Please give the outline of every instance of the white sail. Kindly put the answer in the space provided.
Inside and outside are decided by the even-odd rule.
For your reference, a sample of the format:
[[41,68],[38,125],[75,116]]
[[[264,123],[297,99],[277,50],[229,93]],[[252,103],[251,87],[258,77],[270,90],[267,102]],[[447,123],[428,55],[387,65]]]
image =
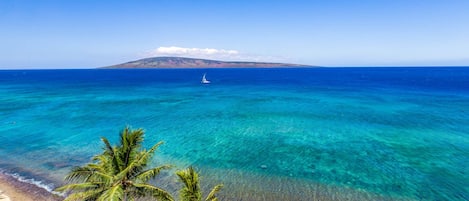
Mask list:
[[206,84],[210,83],[210,81],[206,79],[206,74],[205,72],[202,78],[201,83]]

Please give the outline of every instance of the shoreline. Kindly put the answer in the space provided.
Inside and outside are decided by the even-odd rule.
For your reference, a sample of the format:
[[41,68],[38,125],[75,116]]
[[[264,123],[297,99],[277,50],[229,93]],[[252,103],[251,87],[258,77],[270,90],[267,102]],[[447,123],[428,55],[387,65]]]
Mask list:
[[[233,188],[228,192],[223,191],[218,194],[219,200],[244,200],[248,201],[267,200],[296,200],[300,201],[315,200],[331,201],[352,200],[370,200],[395,201],[413,200],[409,198],[398,196],[388,196],[342,186],[330,185],[326,185],[318,183],[312,183],[308,181],[300,179],[293,179],[287,176],[273,177],[269,177],[263,174],[255,173],[248,175],[244,172],[236,169],[227,170],[223,170],[223,174],[228,174],[235,178],[247,178],[252,177],[256,182],[244,183],[238,180],[226,180],[220,179],[219,174],[214,173],[216,174],[205,174],[202,187],[205,191],[209,191],[208,187],[221,183],[229,187],[239,187]],[[0,201],[61,201],[66,198],[52,192],[50,188],[46,188],[30,183],[23,181],[14,175],[8,173],[0,172]],[[165,173],[159,176],[160,184],[166,184],[165,187],[171,194],[177,197],[178,193],[178,186],[172,182],[174,178]],[[268,186],[259,185],[262,183]],[[284,185],[276,185],[280,183]]]
[[10,201],[8,200],[15,201],[59,201],[64,199],[57,195],[52,194],[45,189],[39,187],[28,183],[22,182],[11,176],[1,173],[0,174],[0,200],[3,201]]

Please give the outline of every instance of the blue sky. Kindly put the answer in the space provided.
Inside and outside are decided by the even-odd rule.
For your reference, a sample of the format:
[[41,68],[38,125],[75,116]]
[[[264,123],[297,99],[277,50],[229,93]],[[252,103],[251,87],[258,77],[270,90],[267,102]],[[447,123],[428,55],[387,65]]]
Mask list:
[[464,0],[311,0],[307,1],[291,0],[238,0],[234,1],[216,0],[181,1],[175,0],[132,1],[80,0],[73,1],[63,0],[0,0],[0,68],[89,68],[109,65],[151,56],[187,56],[229,60],[275,61],[327,66],[404,66],[469,65],[469,0]]

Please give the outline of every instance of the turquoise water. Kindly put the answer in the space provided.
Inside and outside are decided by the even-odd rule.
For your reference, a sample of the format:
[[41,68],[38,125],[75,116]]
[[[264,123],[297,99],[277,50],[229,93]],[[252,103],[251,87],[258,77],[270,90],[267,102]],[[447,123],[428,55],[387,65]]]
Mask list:
[[[71,167],[89,162],[90,157],[100,152],[100,137],[105,136],[115,142],[119,132],[125,125],[145,128],[147,147],[161,140],[166,143],[160,148],[155,163],[171,163],[180,168],[193,164],[200,170],[206,186],[224,182],[225,188],[221,196],[224,200],[310,200],[314,199],[351,200],[469,200],[469,182],[468,172],[469,156],[469,68],[340,68],[318,69],[230,69],[150,70],[68,70],[0,71],[0,136],[2,143],[0,149],[0,167],[4,172],[17,174],[51,189],[61,183],[63,177]],[[162,174],[163,185],[171,189],[178,188],[170,174]],[[212,84],[203,86],[198,82],[205,71]]]

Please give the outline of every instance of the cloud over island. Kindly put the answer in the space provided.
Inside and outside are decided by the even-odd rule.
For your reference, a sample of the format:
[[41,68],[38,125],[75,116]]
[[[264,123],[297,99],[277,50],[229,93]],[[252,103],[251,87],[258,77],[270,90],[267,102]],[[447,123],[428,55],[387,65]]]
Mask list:
[[255,62],[263,61],[267,61],[282,62],[286,60],[284,57],[278,57],[255,55],[242,53],[237,50],[230,50],[210,48],[189,48],[181,47],[172,46],[168,47],[159,47],[148,52],[146,56],[151,57],[169,56],[180,57],[185,57],[196,58],[217,60],[232,61],[257,61]]

